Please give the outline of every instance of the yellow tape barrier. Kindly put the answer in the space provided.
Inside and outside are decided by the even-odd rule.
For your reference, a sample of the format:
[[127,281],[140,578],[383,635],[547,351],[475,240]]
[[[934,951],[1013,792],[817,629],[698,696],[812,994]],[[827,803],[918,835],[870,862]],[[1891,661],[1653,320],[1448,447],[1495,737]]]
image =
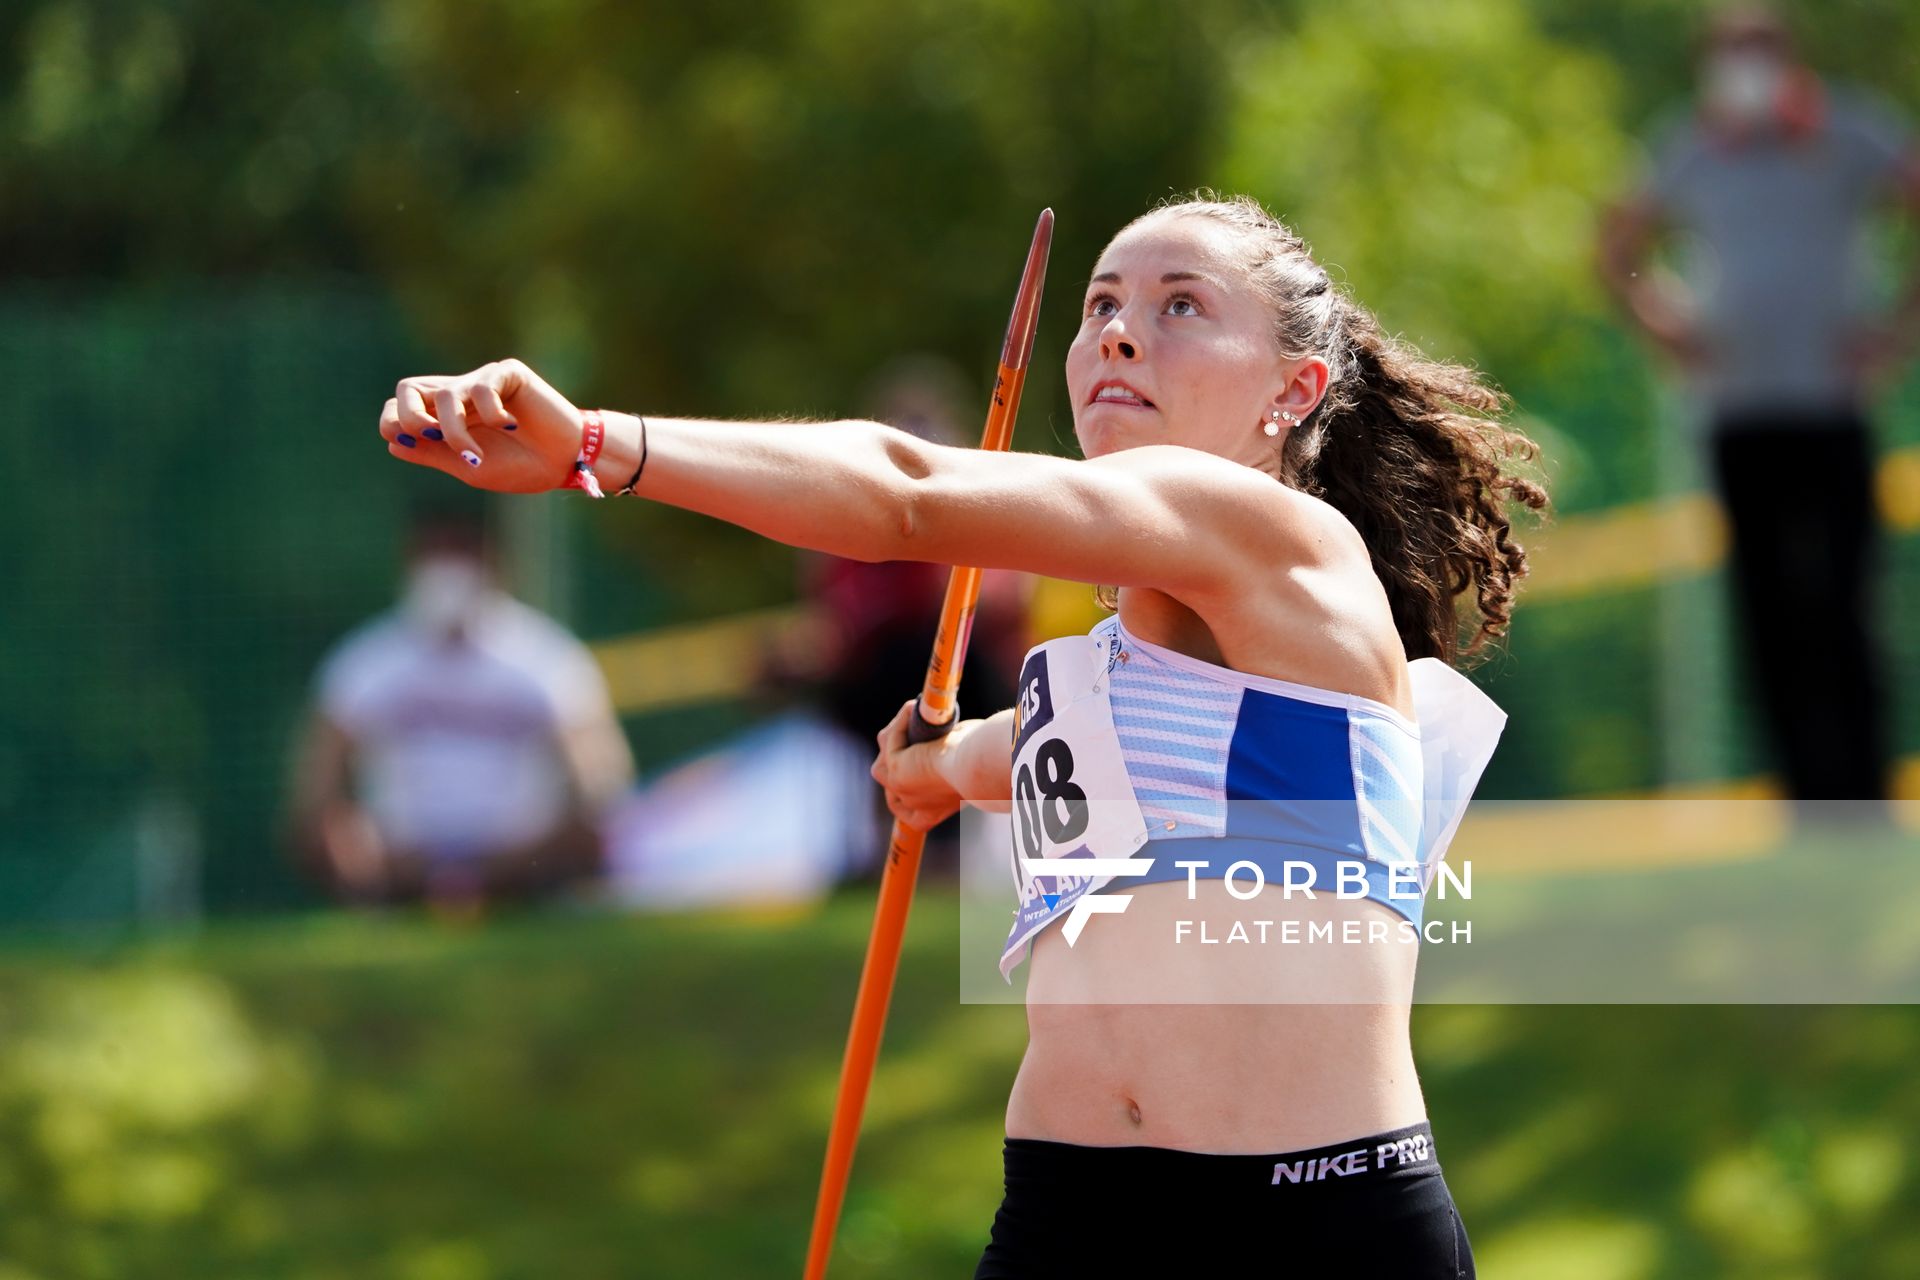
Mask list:
[[[1727,525],[1717,502],[1706,494],[1690,494],[1567,517],[1551,524],[1528,539],[1532,569],[1524,588],[1524,601],[1564,599],[1647,586],[1664,579],[1709,571],[1721,563],[1727,552]],[[810,642],[810,613],[802,606],[788,606],[665,628],[599,642],[592,649],[607,678],[617,710],[630,715],[738,697],[749,691],[768,652],[804,649]],[[1895,534],[1920,531],[1920,446],[1886,454],[1876,474],[1877,503],[1885,526]],[[1085,584],[1045,583],[1035,602],[1037,611],[1054,599],[1096,618]],[[1920,773],[1920,762],[1907,771]]]

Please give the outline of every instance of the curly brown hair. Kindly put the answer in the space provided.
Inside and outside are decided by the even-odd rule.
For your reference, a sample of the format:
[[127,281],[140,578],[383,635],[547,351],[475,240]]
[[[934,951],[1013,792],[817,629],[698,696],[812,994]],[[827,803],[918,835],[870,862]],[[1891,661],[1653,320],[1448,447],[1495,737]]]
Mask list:
[[[1177,216],[1207,217],[1239,231],[1249,246],[1249,274],[1272,308],[1279,353],[1289,360],[1319,354],[1329,365],[1328,389],[1317,407],[1286,433],[1278,455],[1282,483],[1327,501],[1356,527],[1368,547],[1409,660],[1430,655],[1456,665],[1508,630],[1518,580],[1527,572],[1526,550],[1511,536],[1510,503],[1541,511],[1549,502],[1543,485],[1515,468],[1538,457],[1534,441],[1500,423],[1509,399],[1470,367],[1437,361],[1383,331],[1373,315],[1333,282],[1304,241],[1256,200],[1245,196],[1222,197],[1205,190],[1160,204],[1131,223]],[[1472,588],[1472,610],[1463,619],[1455,601]]]

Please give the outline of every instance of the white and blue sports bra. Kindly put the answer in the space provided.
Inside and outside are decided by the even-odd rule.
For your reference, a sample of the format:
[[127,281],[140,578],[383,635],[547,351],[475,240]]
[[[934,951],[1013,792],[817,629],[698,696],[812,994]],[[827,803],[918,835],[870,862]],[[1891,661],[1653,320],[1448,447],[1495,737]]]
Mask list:
[[[1013,872],[1019,903],[999,964],[1008,981],[1033,937],[1116,877],[1029,874],[1028,859],[1132,858],[1151,867],[1125,875],[1122,887],[1175,879],[1221,877],[1234,861],[1255,861],[1273,884],[1283,883],[1284,863],[1307,864],[1316,890],[1349,885],[1419,926],[1425,895],[1503,728],[1506,714],[1469,680],[1436,658],[1409,663],[1417,723],[1378,701],[1224,668],[1139,639],[1124,628],[1116,614],[1083,635],[1049,641],[1028,651],[1020,682],[1013,760]],[[1205,860],[1198,872],[1174,864]]]

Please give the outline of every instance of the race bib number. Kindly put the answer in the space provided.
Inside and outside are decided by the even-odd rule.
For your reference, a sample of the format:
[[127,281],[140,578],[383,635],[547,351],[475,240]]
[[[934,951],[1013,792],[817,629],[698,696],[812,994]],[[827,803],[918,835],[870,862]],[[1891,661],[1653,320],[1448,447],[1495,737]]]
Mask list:
[[1032,650],[1023,667],[1017,705],[1012,784],[1013,845],[1011,863],[1019,905],[1001,961],[1002,974],[1010,974],[1026,942],[1086,893],[1096,891],[1112,877],[1032,875],[1025,864],[1031,859],[1125,858],[1147,841],[1147,830],[1124,765],[1107,691],[1116,640],[1109,631],[1106,635],[1063,637]]

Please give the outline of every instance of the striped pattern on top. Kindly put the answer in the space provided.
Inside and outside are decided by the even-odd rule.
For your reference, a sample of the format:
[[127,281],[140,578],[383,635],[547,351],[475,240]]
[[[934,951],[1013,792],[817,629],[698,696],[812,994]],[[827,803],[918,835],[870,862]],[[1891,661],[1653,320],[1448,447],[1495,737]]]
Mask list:
[[1224,780],[1243,689],[1165,664],[1137,646],[1119,644],[1118,617],[1108,617],[1094,629],[1112,631],[1120,653],[1112,662],[1109,699],[1123,759],[1151,838],[1219,836],[1226,832],[1227,808]]
[[[1226,670],[1211,676],[1196,659],[1178,666],[1120,628],[1117,616],[1103,620],[1093,631],[1115,641],[1108,692],[1120,749],[1151,839],[1248,835],[1364,855],[1378,862],[1420,864],[1424,757],[1416,727],[1363,699]],[[1229,820],[1229,796],[1240,806]]]

